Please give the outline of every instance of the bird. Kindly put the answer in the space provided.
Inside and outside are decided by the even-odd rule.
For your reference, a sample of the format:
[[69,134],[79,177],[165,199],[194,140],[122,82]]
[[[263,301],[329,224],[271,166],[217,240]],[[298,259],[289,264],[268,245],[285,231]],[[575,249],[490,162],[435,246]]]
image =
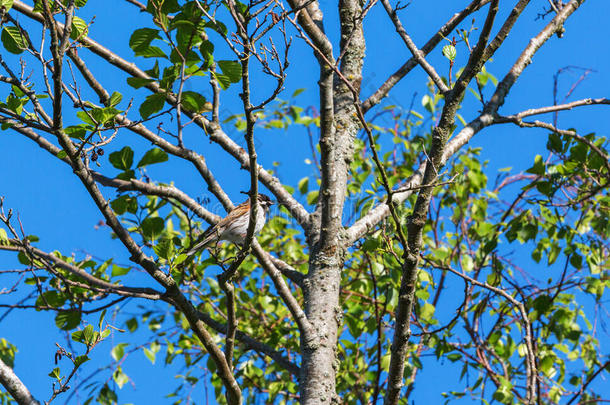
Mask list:
[[[185,253],[189,258],[212,244],[217,243],[223,240],[230,241],[240,245],[244,243],[247,233],[250,215],[250,197],[248,199],[234,208],[222,219],[216,224],[211,226],[196,240],[191,248]],[[266,221],[266,217],[270,207],[274,202],[265,194],[258,193],[257,198],[259,208],[256,219],[254,233],[256,234],[261,231]]]

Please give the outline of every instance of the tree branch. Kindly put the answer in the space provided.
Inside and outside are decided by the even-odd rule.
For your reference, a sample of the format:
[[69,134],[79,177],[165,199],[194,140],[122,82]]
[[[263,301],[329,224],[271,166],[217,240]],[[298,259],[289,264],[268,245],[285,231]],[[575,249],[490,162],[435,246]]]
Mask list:
[[516,116],[498,116],[495,121],[499,123],[513,123],[523,128],[544,128],[561,135],[567,136],[574,139],[578,142],[583,143],[601,157],[610,176],[610,163],[608,154],[595,145],[592,141],[576,133],[576,131],[570,130],[564,130],[557,128],[551,124],[537,120],[532,122],[527,122]]
[[[167,141],[147,128],[141,123],[134,122],[128,119],[125,115],[120,114],[115,117],[116,122],[117,122],[133,132],[148,140],[154,145],[156,145],[168,153],[182,158],[192,163],[206,182],[211,193],[216,196],[226,210],[232,209],[233,205],[230,199],[217,181],[207,165],[204,157],[191,150],[186,148],[182,145],[175,145]],[[100,84],[87,67],[85,63],[78,55],[74,49],[70,49],[67,54],[75,64],[89,85],[96,93],[103,104],[108,105],[110,97],[104,87]]]
[[35,258],[41,259],[53,263],[58,267],[71,273],[86,281],[89,285],[97,287],[107,293],[112,293],[124,296],[133,297],[144,298],[152,300],[159,300],[163,299],[163,294],[155,289],[139,287],[128,287],[114,284],[98,278],[88,273],[79,267],[73,265],[61,259],[55,255],[43,251],[30,245],[26,246],[21,241],[14,239],[9,240],[10,245],[0,245],[0,250],[9,251],[22,252],[30,254]]
[[[286,358],[278,351],[243,332],[237,330],[235,334],[236,339],[244,344],[246,348],[263,354],[268,356],[293,375],[298,377],[300,370],[297,365]],[[227,327],[226,325],[211,318],[208,314],[200,312],[200,318],[208,325],[220,333],[226,333]]]
[[[443,165],[447,161],[476,134],[484,128],[494,124],[496,113],[504,101],[510,90],[538,50],[556,31],[562,27],[564,21],[581,5],[584,0],[573,0],[566,5],[559,14],[530,41],[504,78],[498,85],[493,95],[485,108],[483,113],[473,120],[449,141],[445,148],[442,158]],[[381,221],[389,215],[388,205],[384,203],[379,204],[363,217],[347,229],[347,237],[348,243],[352,244],[372,229]],[[413,188],[421,185],[426,165],[425,163],[400,184],[398,188]],[[404,202],[412,193],[411,191],[393,194],[393,201],[400,203]]]
[[[141,266],[159,283],[166,289],[166,295],[176,307],[184,313],[192,329],[196,334],[208,352],[218,368],[218,374],[231,397],[240,397],[241,390],[230,369],[224,356],[205,327],[202,321],[197,317],[197,312],[193,306],[180,291],[174,279],[157,267],[154,261],[146,256],[127,230],[123,227],[97,186],[95,180],[82,160],[79,153],[70,139],[63,129],[62,120],[62,107],[61,98],[63,85],[61,68],[65,52],[65,42],[69,36],[70,24],[63,31],[63,41],[59,43],[58,34],[60,30],[56,21],[48,6],[48,0],[43,0],[45,11],[45,18],[51,30],[52,38],[51,50],[53,55],[54,66],[53,75],[54,98],[53,103],[53,129],[58,141],[69,157],[73,171],[79,178],[111,228],[131,255],[130,260]],[[71,13],[66,18],[69,22]]]
[[[218,144],[241,164],[243,168],[250,170],[248,154],[227,135],[221,128],[219,124],[209,120],[199,114],[184,110],[185,114],[207,133],[212,141]],[[309,228],[308,224],[309,214],[305,208],[286,190],[278,179],[259,165],[258,168],[260,181],[274,194],[303,228],[307,232]],[[150,79],[148,75],[134,64],[126,61],[87,36],[82,36],[77,40],[87,49],[121,70],[135,77]],[[39,13],[35,13],[31,7],[18,0],[13,3],[13,9],[40,23],[44,23],[44,19]],[[175,106],[177,101],[174,94],[163,91],[157,82],[151,82],[144,86],[152,92],[165,95],[167,103]],[[58,32],[63,32],[63,24],[56,22],[56,28]]]
[[450,90],[435,70],[425,59],[424,53],[420,50],[417,47],[405,30],[397,14],[397,10],[393,10],[388,0],[381,0],[382,3],[388,15],[392,21],[395,27],[397,32],[417,62],[424,70],[435,84],[442,94]]
[[[439,29],[436,33],[420,50],[424,57],[433,50],[443,38],[447,37],[464,19],[492,0],[473,0],[469,5],[460,12],[456,14]],[[416,58],[412,57],[406,62],[395,72],[370,96],[362,104],[362,108],[365,113],[380,102],[383,98],[387,96],[394,86],[412,70],[418,63]]]
[[0,358],[0,382],[19,405],[40,405],[40,402],[33,398],[29,390],[28,389],[10,367],[7,366]]
[[570,110],[576,107],[591,105],[610,105],[610,99],[604,98],[585,98],[587,99],[578,100],[568,103],[536,108],[529,109],[509,116],[509,117],[522,118],[534,115],[538,115],[553,112],[568,110]]

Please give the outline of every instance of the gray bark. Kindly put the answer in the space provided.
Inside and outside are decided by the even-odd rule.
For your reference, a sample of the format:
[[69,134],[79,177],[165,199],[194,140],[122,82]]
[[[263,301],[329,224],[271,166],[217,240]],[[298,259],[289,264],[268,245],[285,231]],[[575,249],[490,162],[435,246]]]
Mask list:
[[0,382],[8,392],[19,405],[39,405],[40,403],[34,399],[28,389],[14,372],[12,368],[7,365],[0,359]]
[[[332,113],[328,111],[323,119],[332,117],[332,125],[323,127],[320,140],[322,181],[316,218],[319,222],[314,225],[318,238],[310,240],[311,250],[308,275],[304,285],[305,311],[318,336],[317,344],[303,346],[303,361],[301,369],[301,404],[326,404],[339,401],[335,390],[337,333],[343,313],[339,302],[341,272],[343,267],[345,247],[342,222],[341,222],[346,192],[348,170],[351,159],[354,139],[360,127],[356,114],[353,94],[346,84],[336,77],[326,62],[333,62],[328,56],[325,61],[321,59],[321,110],[332,107]],[[357,0],[342,0],[339,4],[341,23],[341,73],[352,81],[352,86],[359,89],[361,80],[365,45],[360,16],[363,9]],[[332,101],[327,98],[332,90]]]

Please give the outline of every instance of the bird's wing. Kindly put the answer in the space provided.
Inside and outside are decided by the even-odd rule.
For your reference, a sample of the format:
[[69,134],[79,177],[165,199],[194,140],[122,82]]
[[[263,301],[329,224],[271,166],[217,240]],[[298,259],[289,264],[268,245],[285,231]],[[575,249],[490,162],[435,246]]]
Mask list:
[[193,256],[198,252],[202,250],[210,244],[211,242],[222,239],[222,235],[229,225],[230,223],[234,222],[235,218],[243,214],[244,209],[249,209],[248,200],[233,209],[227,216],[222,219],[215,225],[209,227],[199,236],[191,248],[186,253],[189,258]]

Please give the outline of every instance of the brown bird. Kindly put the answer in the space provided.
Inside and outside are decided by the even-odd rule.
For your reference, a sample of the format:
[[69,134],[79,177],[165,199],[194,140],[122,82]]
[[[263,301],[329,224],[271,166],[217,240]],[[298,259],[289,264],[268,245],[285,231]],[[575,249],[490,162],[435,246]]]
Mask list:
[[[212,244],[217,243],[222,240],[230,241],[241,245],[245,240],[248,228],[250,215],[250,197],[249,199],[237,206],[215,225],[209,227],[198,239],[186,253],[190,257]],[[275,203],[267,196],[259,193],[257,200],[260,208],[257,213],[254,230],[255,234],[259,233],[262,229],[266,221],[266,217],[270,206]]]

